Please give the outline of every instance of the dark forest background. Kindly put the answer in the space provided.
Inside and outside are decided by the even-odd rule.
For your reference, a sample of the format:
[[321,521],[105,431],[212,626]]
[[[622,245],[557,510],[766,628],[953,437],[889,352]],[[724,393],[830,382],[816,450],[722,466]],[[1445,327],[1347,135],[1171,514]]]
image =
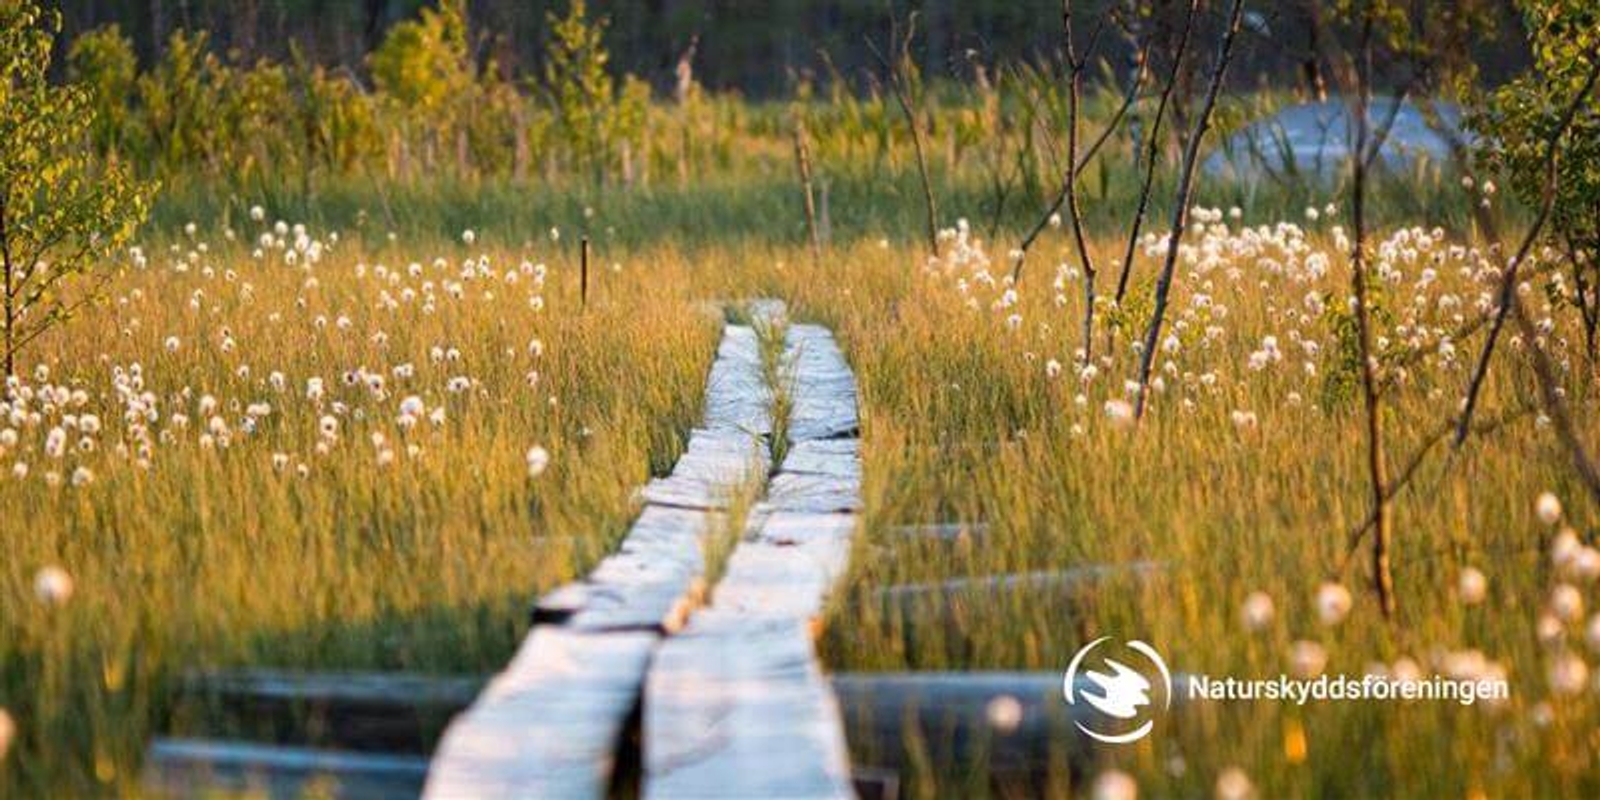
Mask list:
[[[662,89],[671,86],[675,64],[693,47],[695,77],[709,89],[763,97],[784,93],[798,76],[824,83],[837,76],[857,85],[869,81],[877,66],[866,41],[884,42],[892,19],[916,12],[918,37],[913,55],[930,76],[970,77],[973,63],[1006,63],[1052,54],[1058,49],[1060,0],[926,0],[890,3],[883,0],[592,0],[590,12],[608,20],[606,39],[614,71],[636,74]],[[284,61],[291,41],[320,63],[363,71],[364,60],[391,24],[415,15],[426,0],[61,0],[67,42],[83,31],[114,22],[132,39],[143,62],[151,61],[171,30],[207,29],[217,47],[247,63],[260,55]],[[568,0],[472,0],[469,20],[477,58],[492,61],[509,76],[529,74],[539,67],[548,33],[547,14],[565,12]],[[1320,2],[1282,2],[1249,21],[1258,35],[1234,73],[1238,82],[1267,82],[1282,86],[1304,81],[1302,67]],[[1494,84],[1526,64],[1525,39],[1508,1],[1496,32],[1473,55],[1486,81]],[[1127,55],[1112,42],[1104,51],[1114,58]],[[1172,3],[1171,16],[1181,15],[1181,4]]]

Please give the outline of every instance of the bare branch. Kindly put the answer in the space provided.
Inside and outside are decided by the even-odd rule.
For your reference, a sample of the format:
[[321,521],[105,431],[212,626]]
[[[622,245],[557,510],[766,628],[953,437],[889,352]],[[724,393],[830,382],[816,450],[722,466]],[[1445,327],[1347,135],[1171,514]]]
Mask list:
[[1019,281],[1027,254],[1037,239],[1066,203],[1078,176],[1096,156],[1109,137],[1120,125],[1130,109],[1136,103],[1148,73],[1147,63],[1150,45],[1147,41],[1141,52],[1134,78],[1130,83],[1117,109],[1096,137],[1085,149],[1080,157],[1068,160],[1069,167],[1055,196],[1044,212],[1018,245],[1019,254],[1013,266],[1012,275],[1013,281]]
[[1138,371],[1135,419],[1142,419],[1147,402],[1150,375],[1172,283],[1182,236],[1187,226],[1189,207],[1200,145],[1206,132],[1231,59],[1241,20],[1243,0],[1232,0],[1226,28],[1220,42],[1203,104],[1186,143],[1178,186],[1174,200],[1173,214],[1165,261],[1156,286],[1153,315],[1146,333]]
[[909,77],[906,73],[910,60],[909,48],[914,37],[916,13],[908,15],[906,32],[903,38],[898,34],[898,25],[891,20],[890,43],[890,56],[886,57],[869,39],[867,46],[887,72],[891,91],[908,122],[925,202],[927,236],[931,255],[939,257],[937,206],[926,155],[921,117],[910,95]]
[[1125,296],[1137,243],[1148,210],[1157,161],[1160,154],[1160,135],[1165,116],[1175,89],[1180,79],[1182,65],[1186,55],[1191,36],[1194,20],[1198,13],[1199,0],[1191,0],[1186,13],[1168,77],[1162,89],[1147,138],[1145,169],[1135,213],[1128,237],[1128,242],[1120,268],[1114,302],[1120,305]]

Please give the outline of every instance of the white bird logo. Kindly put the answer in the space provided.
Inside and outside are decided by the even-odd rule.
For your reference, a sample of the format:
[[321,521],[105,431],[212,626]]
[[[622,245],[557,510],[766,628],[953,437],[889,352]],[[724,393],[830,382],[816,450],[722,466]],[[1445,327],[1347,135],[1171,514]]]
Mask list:
[[1099,695],[1083,691],[1082,696],[1090,705],[1104,713],[1120,719],[1131,719],[1138,715],[1138,707],[1150,705],[1149,692],[1151,685],[1140,673],[1111,658],[1105,658],[1104,662],[1114,674],[1086,670],[1085,677],[1102,689]]
[[[1063,684],[1063,693],[1068,704],[1075,705],[1080,696],[1094,711],[1119,720],[1131,720],[1140,716],[1142,707],[1153,706],[1150,696],[1152,685],[1145,675],[1110,657],[1101,659],[1110,672],[1087,670],[1083,672],[1084,682],[1081,686],[1076,678],[1085,656],[1111,637],[1102,637],[1089,643],[1077,652],[1068,667]],[[1154,719],[1150,718],[1133,730],[1122,733],[1103,733],[1092,729],[1081,719],[1074,720],[1076,726],[1087,735],[1099,741],[1115,744],[1128,743],[1140,739],[1153,729]],[[1150,661],[1160,674],[1165,692],[1164,706],[1170,708],[1172,697],[1172,680],[1166,664],[1154,649],[1142,641],[1132,640],[1127,646]]]

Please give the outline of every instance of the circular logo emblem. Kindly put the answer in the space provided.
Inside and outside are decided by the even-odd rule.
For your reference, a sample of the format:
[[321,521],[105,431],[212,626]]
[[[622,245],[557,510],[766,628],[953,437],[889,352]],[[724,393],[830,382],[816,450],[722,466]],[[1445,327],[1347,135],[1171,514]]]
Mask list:
[[[1160,711],[1169,710],[1172,699],[1172,680],[1167,666],[1161,657],[1150,645],[1138,640],[1129,641],[1124,648],[1128,653],[1115,653],[1121,660],[1106,654],[1099,655],[1099,668],[1085,668],[1085,661],[1089,655],[1111,640],[1108,636],[1095,639],[1076,652],[1064,675],[1063,692],[1067,704],[1086,712],[1075,716],[1074,723],[1083,733],[1101,742],[1113,744],[1131,743],[1144,737],[1152,730],[1157,710],[1151,696],[1153,690],[1160,690]],[[1139,662],[1139,668],[1130,667],[1126,662]],[[1159,683],[1153,687],[1151,678],[1157,679]],[[1111,644],[1106,650],[1115,650]]]

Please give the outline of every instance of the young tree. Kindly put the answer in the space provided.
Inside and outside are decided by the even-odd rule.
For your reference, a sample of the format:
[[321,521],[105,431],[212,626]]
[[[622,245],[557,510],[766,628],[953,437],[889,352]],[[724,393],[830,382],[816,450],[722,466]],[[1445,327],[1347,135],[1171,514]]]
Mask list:
[[[1569,299],[1581,315],[1587,355],[1594,361],[1600,329],[1600,109],[1588,102],[1572,105],[1600,51],[1600,3],[1581,0],[1522,0],[1518,3],[1528,30],[1534,62],[1531,71],[1491,93],[1485,108],[1468,120],[1480,133],[1481,157],[1488,172],[1508,175],[1510,188],[1525,205],[1537,209],[1546,204],[1550,169],[1556,171],[1553,192],[1548,198],[1553,241],[1564,256],[1576,289]],[[1560,146],[1561,158],[1553,158],[1555,144]],[[1570,107],[1574,110],[1569,120],[1563,113]],[[1551,136],[1562,129],[1564,138]]]
[[922,106],[926,99],[921,73],[911,55],[911,48],[916,31],[916,13],[907,16],[904,34],[902,35],[897,17],[890,15],[889,54],[882,53],[869,41],[869,46],[886,73],[886,82],[907,121],[920,178],[926,214],[926,233],[931,254],[937,258],[940,253],[938,231],[938,210],[926,148]]
[[3,272],[3,315],[0,319],[5,374],[14,376],[17,355],[27,344],[68,318],[94,298],[93,288],[74,285],[128,240],[147,213],[149,188],[133,180],[119,164],[97,164],[86,144],[94,114],[89,94],[76,85],[54,86],[47,79],[55,37],[60,28],[60,13],[43,10],[31,0],[0,1],[0,268]]
[[564,134],[576,158],[594,171],[597,183],[603,180],[609,154],[608,130],[612,124],[615,84],[607,69],[609,55],[603,41],[605,20],[589,20],[585,0],[571,0],[566,17],[546,16],[552,35],[545,72],[546,85],[552,97]]
[[423,8],[417,19],[400,22],[390,28],[381,45],[369,55],[368,62],[380,96],[420,122],[425,140],[425,161],[429,167],[436,166],[440,150],[454,134],[459,144],[464,134],[463,122],[471,116],[478,100],[476,72],[468,36],[466,0],[440,0],[437,8]]
[[132,127],[127,100],[134,94],[138,67],[133,45],[115,23],[83,34],[74,41],[68,51],[67,67],[69,78],[89,93],[94,110],[94,120],[91,127],[92,140],[101,154],[120,153],[130,144],[127,140]]

